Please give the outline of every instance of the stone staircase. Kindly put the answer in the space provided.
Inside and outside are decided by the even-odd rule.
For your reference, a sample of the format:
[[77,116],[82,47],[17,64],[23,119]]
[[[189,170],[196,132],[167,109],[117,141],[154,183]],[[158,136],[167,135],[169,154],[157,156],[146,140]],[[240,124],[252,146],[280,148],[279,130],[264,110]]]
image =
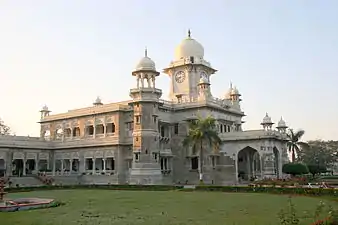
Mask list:
[[68,176],[54,176],[52,177],[54,181],[54,185],[77,185],[81,183],[80,178],[78,175],[70,175]]
[[10,178],[9,182],[11,182],[11,187],[17,187],[15,186],[23,187],[32,186],[30,187],[36,186],[40,186],[44,185],[40,180],[33,176],[25,176],[23,177],[10,177],[9,180]]

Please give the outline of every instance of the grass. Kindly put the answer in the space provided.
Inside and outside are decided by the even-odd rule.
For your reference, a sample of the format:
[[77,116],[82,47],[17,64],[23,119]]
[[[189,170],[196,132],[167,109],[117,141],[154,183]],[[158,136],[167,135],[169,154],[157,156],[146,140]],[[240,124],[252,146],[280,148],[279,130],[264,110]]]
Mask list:
[[[9,194],[6,198],[29,197],[45,197],[52,198],[63,201],[66,205],[54,208],[8,213],[0,213],[0,225],[96,225],[108,225],[112,224],[117,225],[136,225],[140,224],[149,225],[233,225],[279,225],[278,212],[287,205],[288,196],[252,193],[231,193],[211,192],[147,191],[122,191],[100,190],[56,190],[52,191],[43,191]],[[308,197],[294,197],[293,201],[297,208],[298,212],[303,213],[304,211],[311,210],[311,216],[321,199]],[[302,221],[302,224],[309,224],[309,221]]]

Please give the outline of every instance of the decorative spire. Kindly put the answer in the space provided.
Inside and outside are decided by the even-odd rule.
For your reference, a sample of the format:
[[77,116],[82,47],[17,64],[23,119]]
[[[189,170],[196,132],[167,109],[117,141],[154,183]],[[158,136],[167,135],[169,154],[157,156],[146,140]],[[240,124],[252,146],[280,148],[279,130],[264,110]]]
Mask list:
[[145,57],[149,57],[147,55],[147,47],[145,47]]
[[191,38],[191,31],[192,30],[188,29],[188,38]]
[[230,89],[232,89],[232,82],[230,80]]

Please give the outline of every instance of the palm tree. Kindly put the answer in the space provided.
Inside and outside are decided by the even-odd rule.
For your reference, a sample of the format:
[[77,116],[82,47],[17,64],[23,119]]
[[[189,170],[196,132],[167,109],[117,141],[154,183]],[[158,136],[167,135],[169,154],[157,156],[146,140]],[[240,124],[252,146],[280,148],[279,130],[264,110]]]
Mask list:
[[296,132],[293,131],[293,129],[289,129],[289,131],[287,135],[289,140],[288,139],[287,146],[290,153],[291,151],[292,155],[292,162],[295,162],[296,157],[296,153],[298,154],[300,150],[300,148],[309,146],[308,145],[308,144],[304,142],[301,142],[300,140],[305,133],[305,131],[301,129]]
[[190,147],[192,148],[192,154],[199,154],[199,178],[202,183],[203,181],[203,157],[206,150],[203,145],[207,144],[211,149],[218,150],[222,142],[216,130],[216,120],[210,116],[204,119],[200,118],[193,120],[189,121],[189,131],[187,137],[183,141],[183,146],[187,148]]

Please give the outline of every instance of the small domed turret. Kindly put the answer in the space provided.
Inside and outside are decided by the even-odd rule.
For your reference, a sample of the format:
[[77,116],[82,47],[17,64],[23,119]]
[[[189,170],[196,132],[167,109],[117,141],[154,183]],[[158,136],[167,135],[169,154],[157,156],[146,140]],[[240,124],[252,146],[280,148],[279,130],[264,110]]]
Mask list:
[[49,116],[51,111],[49,109],[47,106],[48,105],[44,105],[40,111],[39,111],[41,115],[41,119],[42,119],[47,116]]
[[209,82],[207,78],[205,77],[201,77],[199,81],[199,84],[209,84]]
[[273,123],[271,118],[268,114],[267,112],[261,124],[265,130],[269,130],[267,129],[271,130],[272,126],[274,123]]
[[145,55],[137,64],[135,68],[135,71],[156,71],[156,68],[155,63],[152,59],[148,57],[147,53],[147,49],[145,49]]
[[283,132],[281,133],[285,133],[287,128],[289,127],[287,126],[285,121],[284,121],[282,117],[281,118],[279,122],[278,121],[278,126],[276,127],[278,131]]
[[101,98],[98,96],[97,97],[93,104],[94,106],[103,105]]

